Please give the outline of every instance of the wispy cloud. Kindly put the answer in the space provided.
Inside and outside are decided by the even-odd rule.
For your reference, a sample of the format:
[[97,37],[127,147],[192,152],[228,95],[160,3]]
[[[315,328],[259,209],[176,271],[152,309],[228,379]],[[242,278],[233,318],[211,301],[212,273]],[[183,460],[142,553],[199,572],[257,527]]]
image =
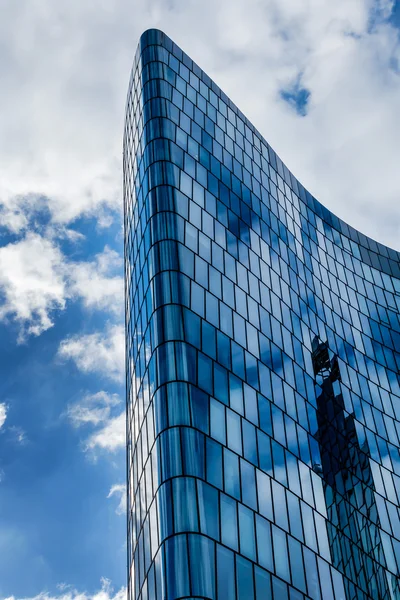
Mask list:
[[126,513],[126,484],[114,484],[111,488],[107,497],[107,499],[115,496],[119,497],[119,503],[116,510],[117,514],[121,515]]
[[112,407],[114,407],[120,404],[120,399],[117,394],[110,394],[104,391],[101,391],[94,394],[87,394],[77,403],[69,405],[66,412],[67,416],[74,426],[75,427],[80,427],[84,425],[88,425],[97,426],[109,419]]
[[79,335],[72,336],[61,342],[58,353],[58,356],[62,359],[73,361],[78,369],[85,373],[96,373],[106,378],[122,382],[124,366],[124,327],[120,325],[111,325],[103,332],[97,332],[81,336]]
[[25,445],[28,441],[26,434],[26,433],[21,427],[17,426],[10,426],[9,428],[8,426],[8,431],[12,438],[15,444],[16,443],[21,445]]
[[44,591],[34,596],[21,598],[10,596],[4,600],[126,600],[127,596],[127,591],[125,587],[123,587],[118,591],[115,592],[109,579],[102,578],[101,583],[101,589],[92,594],[86,592],[82,592],[65,583],[59,584],[58,589],[62,592],[58,595],[51,595]]

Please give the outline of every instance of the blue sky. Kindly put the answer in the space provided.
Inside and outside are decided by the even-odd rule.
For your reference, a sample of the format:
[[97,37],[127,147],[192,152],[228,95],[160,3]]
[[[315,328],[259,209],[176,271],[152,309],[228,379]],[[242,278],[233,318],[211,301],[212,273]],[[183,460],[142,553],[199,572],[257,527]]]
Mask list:
[[[111,488],[124,483],[125,474],[123,440],[123,420],[114,432],[104,433],[104,428],[124,411],[124,391],[121,365],[112,365],[104,371],[91,354],[99,350],[100,339],[85,344],[85,336],[111,330],[122,321],[122,284],[111,300],[120,311],[104,306],[100,309],[87,308],[80,297],[69,299],[65,309],[51,312],[52,326],[35,336],[27,334],[17,343],[22,330],[27,324],[15,323],[12,313],[0,326],[0,352],[1,360],[0,395],[7,414],[0,436],[1,493],[0,498],[0,593],[3,598],[12,595],[23,597],[35,596],[44,590],[56,594],[58,584],[68,583],[79,589],[97,590],[102,576],[108,578],[119,587],[123,586],[125,575],[125,519],[118,509],[121,497],[118,489],[108,498]],[[85,236],[77,242],[60,244],[67,260],[80,265],[89,263],[99,251],[104,256],[104,245],[121,255],[121,230],[118,220],[104,232],[93,227],[93,219],[83,219],[73,227]],[[83,344],[89,361],[86,371],[79,367],[80,354],[67,349],[76,336]],[[121,262],[115,266],[113,275],[121,280]],[[0,241],[7,243],[6,234]],[[104,440],[98,437],[103,431]]]
[[125,592],[124,435],[123,301],[121,153],[125,97],[131,64],[140,34],[151,25],[164,30],[207,71],[255,124],[303,184],[331,210],[367,234],[399,250],[400,216],[398,161],[400,86],[400,3],[387,0],[269,0],[181,2],[177,0],[100,0],[93,1],[5,0],[0,25],[0,78],[2,82],[2,107],[0,111],[0,429],[0,599],[44,598],[74,600],[79,592],[85,600],[123,600]]

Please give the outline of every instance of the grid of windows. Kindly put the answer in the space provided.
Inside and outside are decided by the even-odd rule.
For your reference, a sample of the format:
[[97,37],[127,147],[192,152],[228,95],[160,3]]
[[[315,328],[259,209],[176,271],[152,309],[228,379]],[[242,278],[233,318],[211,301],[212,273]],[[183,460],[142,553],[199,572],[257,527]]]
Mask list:
[[333,215],[302,187],[258,132],[209,77],[162,32],[149,29],[140,40],[129,85],[124,140],[124,166],[128,478],[128,566],[130,600],[216,599],[221,600],[334,600],[400,600],[400,453],[400,254],[368,239]]

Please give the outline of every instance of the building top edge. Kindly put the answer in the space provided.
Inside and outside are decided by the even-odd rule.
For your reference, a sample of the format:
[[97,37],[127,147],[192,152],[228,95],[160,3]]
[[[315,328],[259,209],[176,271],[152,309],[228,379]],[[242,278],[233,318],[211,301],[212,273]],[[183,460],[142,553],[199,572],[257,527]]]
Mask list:
[[149,46],[160,46],[173,53],[180,56],[180,60],[189,68],[195,72],[200,79],[209,86],[216,95],[224,101],[235,114],[241,118],[251,131],[268,149],[272,164],[285,180],[295,181],[299,196],[303,202],[329,226],[354,242],[360,245],[363,262],[400,280],[400,252],[385,245],[364,234],[347,223],[327,208],[308,191],[287,167],[260,132],[229,97],[206,73],[196,62],[192,59],[162,30],[155,28],[149,28],[141,34],[135,58],[134,70],[144,49]]

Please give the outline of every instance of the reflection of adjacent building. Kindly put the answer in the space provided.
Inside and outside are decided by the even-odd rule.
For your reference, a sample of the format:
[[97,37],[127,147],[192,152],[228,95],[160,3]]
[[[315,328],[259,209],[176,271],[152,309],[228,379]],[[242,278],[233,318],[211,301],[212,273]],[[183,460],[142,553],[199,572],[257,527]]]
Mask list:
[[[317,397],[317,409],[318,431],[316,437],[319,443],[321,456],[321,465],[315,465],[313,469],[320,473],[323,481],[328,517],[327,528],[333,564],[344,576],[346,595],[349,600],[368,597],[378,600],[392,600],[400,598],[400,588],[394,577],[383,567],[385,560],[380,531],[380,524],[375,499],[373,478],[369,460],[369,451],[367,443],[359,445],[353,415],[346,413],[342,394],[340,392],[340,373],[337,356],[330,361],[327,344],[320,341],[315,337],[312,346],[312,358],[317,387],[321,391]],[[357,582],[357,587],[351,582]]]

